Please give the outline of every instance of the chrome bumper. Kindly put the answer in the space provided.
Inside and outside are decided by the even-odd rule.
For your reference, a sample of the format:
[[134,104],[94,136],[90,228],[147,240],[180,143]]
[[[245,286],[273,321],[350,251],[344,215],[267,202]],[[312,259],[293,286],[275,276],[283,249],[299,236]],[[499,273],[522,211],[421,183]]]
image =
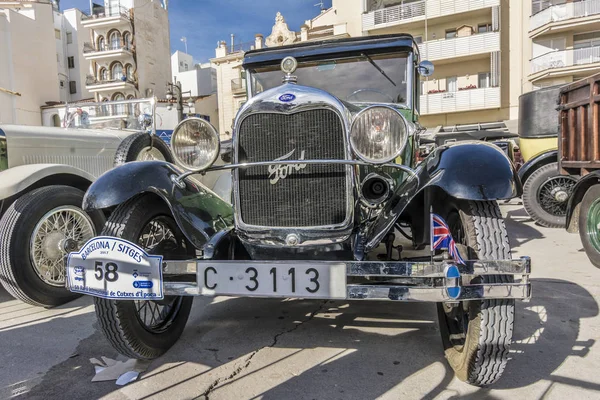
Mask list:
[[[525,300],[531,298],[531,286],[529,279],[531,264],[529,257],[523,257],[513,260],[486,260],[466,261],[466,265],[457,265],[450,261],[430,262],[388,262],[300,261],[221,261],[203,260],[163,261],[163,273],[164,295],[214,296],[223,294],[212,291],[198,285],[198,265],[209,266],[217,270],[226,270],[230,265],[242,265],[258,269],[270,269],[274,264],[295,267],[315,266],[338,271],[343,267],[345,274],[346,282],[335,282],[335,286],[342,289],[336,291],[337,295],[321,298],[344,299],[437,302],[450,302],[477,299],[520,299]],[[489,279],[498,283],[482,282],[485,275],[505,276],[505,279]],[[262,295],[256,297],[292,297],[294,296],[274,294],[268,296]],[[360,284],[350,283],[356,278],[369,281]],[[250,293],[230,295],[247,296],[254,296]]]

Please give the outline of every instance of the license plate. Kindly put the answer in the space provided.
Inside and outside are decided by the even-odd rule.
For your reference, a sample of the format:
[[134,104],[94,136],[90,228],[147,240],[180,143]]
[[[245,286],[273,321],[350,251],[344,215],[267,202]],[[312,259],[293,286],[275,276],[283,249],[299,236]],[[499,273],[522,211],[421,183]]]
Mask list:
[[67,265],[67,287],[70,291],[110,299],[118,299],[152,300],[163,299],[162,256],[149,255],[137,245],[122,239],[111,237],[95,237],[87,242],[80,251],[69,254]]
[[344,264],[335,262],[327,263],[320,262],[318,266],[309,262],[262,262],[240,261],[222,262],[213,265],[208,261],[198,262],[197,276],[198,284],[201,294],[209,296],[220,295],[231,295],[273,297],[330,298],[344,299],[346,295],[346,269]]

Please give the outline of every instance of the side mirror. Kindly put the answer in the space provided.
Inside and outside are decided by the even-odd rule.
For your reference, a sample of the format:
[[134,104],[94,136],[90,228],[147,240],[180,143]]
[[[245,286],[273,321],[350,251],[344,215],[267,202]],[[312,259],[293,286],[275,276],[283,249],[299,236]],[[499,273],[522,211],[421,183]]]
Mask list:
[[418,73],[422,76],[426,77],[431,76],[434,72],[434,66],[432,62],[427,60],[422,60],[417,68]]

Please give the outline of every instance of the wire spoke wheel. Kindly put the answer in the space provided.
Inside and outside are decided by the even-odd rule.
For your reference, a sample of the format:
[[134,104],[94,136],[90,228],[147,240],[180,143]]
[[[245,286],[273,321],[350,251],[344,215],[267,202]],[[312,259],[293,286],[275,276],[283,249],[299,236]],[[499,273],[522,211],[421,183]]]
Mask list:
[[94,224],[88,215],[79,208],[74,206],[61,206],[51,210],[40,219],[33,231],[30,243],[30,257],[35,271],[41,280],[50,285],[64,288],[65,282],[65,257],[69,252],[78,250],[90,239],[95,235]]
[[538,201],[542,209],[550,214],[557,216],[565,216],[569,198],[577,181],[576,179],[570,176],[556,176],[545,181],[540,187],[537,194]]
[[135,160],[136,161],[166,161],[165,157],[161,151],[158,148],[154,147],[146,147],[139,152]]
[[[176,296],[168,296],[161,300],[135,300],[136,315],[144,328],[153,333],[159,333],[168,329],[178,312],[182,301],[182,297]],[[171,221],[164,217],[160,216],[151,220],[142,230],[138,239],[138,244],[147,252],[151,254],[158,245],[167,241],[176,242],[176,238],[173,229],[170,225]]]

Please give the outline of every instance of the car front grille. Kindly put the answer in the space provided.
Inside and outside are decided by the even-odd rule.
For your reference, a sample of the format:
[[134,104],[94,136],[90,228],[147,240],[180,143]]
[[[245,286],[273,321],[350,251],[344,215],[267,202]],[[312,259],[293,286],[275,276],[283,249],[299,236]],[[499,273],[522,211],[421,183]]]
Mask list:
[[[239,170],[239,209],[241,220],[248,225],[271,227],[315,227],[341,224],[345,221],[347,209],[346,167],[342,165],[311,165],[301,164],[292,166],[288,165],[257,166]],[[324,109],[318,109],[290,114],[266,113],[251,114],[243,120],[238,131],[238,162],[249,162],[272,161],[278,159],[296,160],[301,159],[345,159],[345,148],[344,130],[340,119],[335,112]]]

